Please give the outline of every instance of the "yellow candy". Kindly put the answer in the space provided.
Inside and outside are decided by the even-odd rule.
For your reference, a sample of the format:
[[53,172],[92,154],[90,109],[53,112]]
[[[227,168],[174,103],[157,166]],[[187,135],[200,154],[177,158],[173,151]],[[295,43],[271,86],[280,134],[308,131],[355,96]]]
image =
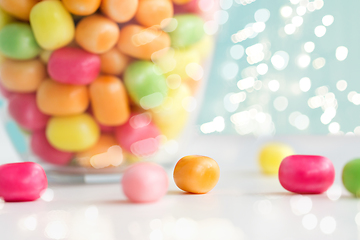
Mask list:
[[68,12],[60,1],[43,1],[36,4],[32,9],[30,13],[30,23],[37,41],[42,48],[49,50],[53,50],[64,46],[71,42],[74,38],[75,28],[73,20],[71,14]]
[[263,173],[268,174],[274,174],[274,175],[278,173],[281,162],[287,156],[295,154],[295,153],[291,147],[285,144],[281,143],[269,143],[265,145],[264,145],[260,151],[259,158],[259,162]]
[[2,9],[0,7],[0,29],[1,29],[6,25],[11,22],[12,22],[16,20],[10,15]]
[[100,130],[97,124],[92,117],[88,114],[79,114],[75,115],[61,117],[52,117],[49,121],[46,130],[46,134],[47,138],[51,144],[56,148],[60,150],[72,152],[81,151],[91,147],[96,144],[100,135]]

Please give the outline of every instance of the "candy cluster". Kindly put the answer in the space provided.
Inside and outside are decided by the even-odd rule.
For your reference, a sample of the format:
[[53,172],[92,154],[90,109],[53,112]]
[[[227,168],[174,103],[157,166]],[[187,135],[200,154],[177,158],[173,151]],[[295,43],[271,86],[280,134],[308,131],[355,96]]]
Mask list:
[[119,145],[128,158],[136,159],[154,155],[162,143],[179,135],[188,118],[189,112],[185,105],[196,92],[204,71],[201,65],[207,57],[212,47],[212,38],[204,33],[204,19],[208,19],[217,7],[209,7],[205,13],[198,0],[67,0],[60,1],[17,0],[0,0],[0,54],[4,57],[0,66],[0,90],[9,101],[8,108],[11,116],[25,132],[29,132],[32,152],[45,161],[59,165],[66,165],[72,162],[82,166],[99,168],[105,164],[92,165],[91,157],[106,152],[111,146]]

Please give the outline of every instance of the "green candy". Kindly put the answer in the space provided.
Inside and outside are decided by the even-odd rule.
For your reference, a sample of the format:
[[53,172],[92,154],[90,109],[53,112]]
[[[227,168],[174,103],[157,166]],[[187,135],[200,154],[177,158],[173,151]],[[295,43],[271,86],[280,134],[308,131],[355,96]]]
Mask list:
[[149,61],[136,61],[128,66],[124,74],[124,83],[127,90],[132,100],[143,108],[148,109],[161,105],[167,96],[168,90],[165,77],[159,72],[161,72],[156,65]]
[[344,185],[347,190],[353,194],[358,197],[360,197],[360,158],[359,158],[348,162],[344,167],[343,169],[342,176],[342,180]]
[[204,35],[204,22],[200,17],[193,14],[183,14],[179,15],[175,15],[173,19],[177,20],[177,24],[178,24],[175,30],[171,32],[169,32],[169,35],[171,39],[171,46],[176,48],[183,47],[187,47],[201,40]]
[[41,49],[37,43],[31,28],[29,24],[25,23],[21,23],[17,22],[18,23],[11,23],[7,25],[0,30],[0,52],[7,57],[14,59],[23,60],[31,59],[35,57],[40,53]]

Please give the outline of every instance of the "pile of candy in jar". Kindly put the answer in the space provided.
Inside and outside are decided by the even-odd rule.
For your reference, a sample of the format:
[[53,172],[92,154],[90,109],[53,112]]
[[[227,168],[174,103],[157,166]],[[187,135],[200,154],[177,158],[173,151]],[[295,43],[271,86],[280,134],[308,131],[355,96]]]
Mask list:
[[180,134],[188,118],[189,110],[186,106],[193,98],[205,72],[201,65],[208,57],[213,45],[213,39],[204,33],[204,22],[212,16],[217,7],[213,4],[204,8],[202,1],[196,0],[56,0],[45,1],[35,0],[0,0],[0,54],[3,58],[0,65],[0,86],[2,94],[9,100],[8,109],[11,116],[23,130],[31,135],[30,142],[32,152],[44,161],[59,165],[76,164],[81,166],[99,168],[119,165],[121,161],[109,162],[105,164],[90,160],[92,156],[106,152],[112,145],[120,146],[112,152],[125,155],[126,159],[137,159],[155,155],[162,143],[175,138]]

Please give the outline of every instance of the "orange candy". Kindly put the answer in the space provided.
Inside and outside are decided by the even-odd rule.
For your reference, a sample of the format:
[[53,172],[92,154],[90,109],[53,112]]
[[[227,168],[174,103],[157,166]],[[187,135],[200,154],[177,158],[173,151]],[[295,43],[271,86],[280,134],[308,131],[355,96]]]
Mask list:
[[123,28],[121,34],[119,38],[118,47],[120,51],[132,57],[146,60],[150,60],[153,53],[166,48],[170,47],[170,38],[168,34],[154,27],[150,28],[145,28],[141,26],[133,24],[129,24]]
[[30,12],[33,6],[41,0],[0,0],[0,7],[2,8],[7,12],[19,19],[28,21],[29,19]]
[[117,24],[111,20],[103,16],[96,14],[83,18],[78,24],[76,28],[75,35],[75,39],[78,44],[84,49],[88,51],[93,53],[100,54],[109,51],[115,45],[118,40],[120,32],[119,28]]
[[173,5],[171,1],[167,0],[140,0],[139,3],[138,9],[135,16],[136,20],[141,24],[146,27],[150,27],[156,25],[160,25],[163,20],[168,18],[172,18],[173,16]]
[[220,176],[220,170],[218,165],[216,161],[211,158],[203,156],[195,155],[192,155],[183,157],[179,160],[175,167],[173,175],[176,185],[181,189],[187,192],[199,194],[207,193],[214,188],[218,181]]
[[128,120],[130,114],[130,110],[129,106],[127,93],[125,88],[121,80],[116,77],[107,75],[109,76],[101,76],[91,83],[89,88],[90,94],[91,104],[94,116],[99,123],[105,125],[109,126],[113,126],[120,125],[124,123]]
[[136,12],[138,5],[138,0],[102,0],[101,5],[101,11],[107,16],[113,20],[119,23],[127,22],[133,18]]
[[41,111],[46,114],[56,116],[63,116],[77,114],[85,112],[89,104],[89,95],[86,86],[82,85],[76,85],[64,84],[56,82],[52,80],[45,80],[40,86],[37,92],[37,104],[40,110]]
[[64,5],[70,13],[77,15],[83,16],[93,14],[99,8],[101,1],[102,0],[62,0],[62,1]]
[[1,64],[0,71],[0,80],[3,85],[7,90],[17,92],[23,92],[21,93],[29,92],[33,92],[37,90],[41,83],[46,77],[46,68],[44,64],[38,59],[27,60],[25,61],[20,61],[7,59]]
[[101,63],[101,72],[105,74],[118,75],[122,74],[126,67],[130,61],[130,58],[126,55],[122,53],[116,48],[113,48],[108,51],[100,55]]

